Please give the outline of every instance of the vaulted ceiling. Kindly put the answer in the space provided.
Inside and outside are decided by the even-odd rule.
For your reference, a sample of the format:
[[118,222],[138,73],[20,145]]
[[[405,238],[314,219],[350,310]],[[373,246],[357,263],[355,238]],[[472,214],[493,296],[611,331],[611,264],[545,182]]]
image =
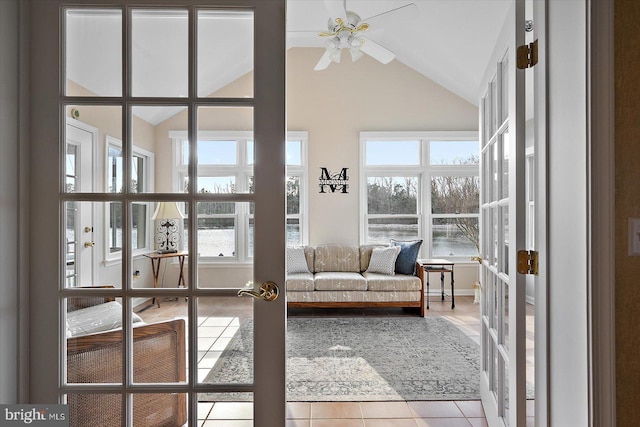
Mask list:
[[[373,18],[365,36],[394,53],[396,59],[473,104],[477,105],[482,78],[511,2],[507,0],[412,0],[416,7],[400,9],[411,13],[394,12]],[[186,17],[168,13],[153,15],[142,13],[133,22],[133,87],[142,95],[152,94],[156,88],[173,91],[173,96],[186,96],[187,54],[185,49],[188,31]],[[122,80],[104,78],[121,74],[120,33],[120,18],[109,13],[93,13],[80,12],[69,14],[67,21],[67,61],[68,79],[98,95],[116,95],[120,89]],[[203,17],[200,36],[208,43],[201,43],[199,49],[199,85],[205,93],[211,93],[253,69],[251,46],[252,22],[245,16],[239,15],[230,20],[217,14]],[[323,47],[326,40],[317,33],[326,30],[330,14],[323,0],[287,0],[287,33],[288,47]],[[405,0],[347,0],[346,9],[356,13],[364,20],[411,3]],[[148,122],[157,123],[171,116],[175,111],[149,110]],[[341,6],[344,0],[328,0]],[[342,55],[343,62],[352,60],[348,55]],[[318,60],[324,50],[318,49]],[[340,67],[333,62],[330,67]]]

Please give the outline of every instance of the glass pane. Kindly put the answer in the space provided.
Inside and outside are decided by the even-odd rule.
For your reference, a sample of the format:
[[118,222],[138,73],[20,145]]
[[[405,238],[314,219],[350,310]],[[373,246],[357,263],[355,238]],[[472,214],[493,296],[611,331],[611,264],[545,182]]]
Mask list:
[[74,297],[66,299],[66,325],[67,351],[66,366],[67,383],[122,383],[122,346],[123,342],[122,325],[122,306],[119,301],[111,297],[101,297],[96,295],[89,297]]
[[431,141],[429,156],[431,165],[477,165],[479,162],[479,146],[478,141]]
[[133,96],[142,97],[188,97],[188,14],[186,10],[170,9],[163,10],[155,9],[135,9],[131,11],[132,41],[132,81],[131,90]]
[[198,67],[198,97],[253,97],[253,93],[254,23],[253,11],[224,11],[202,10],[197,13],[198,39],[197,61]]
[[500,283],[502,295],[502,311],[501,315],[502,317],[502,321],[503,333],[502,342],[507,350],[509,349],[509,327],[510,323],[509,312],[509,287],[507,283],[501,280]]
[[109,286],[117,288],[121,287],[121,263],[104,263],[112,258],[110,249],[113,244],[111,237],[115,234],[121,239],[122,234],[121,223],[114,229],[111,223],[100,220],[112,208],[117,211],[121,210],[121,203],[117,202],[110,203],[69,201],[64,204],[64,240],[61,244],[61,249],[64,256],[65,287]]
[[66,402],[69,408],[69,422],[71,426],[120,426],[122,422],[122,418],[123,396],[119,394],[101,394],[70,394],[66,395]]
[[492,202],[491,186],[492,180],[491,181],[492,172],[491,168],[492,164],[490,160],[491,149],[486,149],[482,154],[483,158],[482,171],[483,177],[482,181],[483,185],[482,204]]
[[483,219],[483,234],[481,235],[483,248],[481,255],[486,260],[490,259],[491,239],[487,234],[491,229],[491,209],[488,207],[483,208],[482,221]]
[[383,244],[389,244],[391,239],[400,240],[414,240],[420,238],[418,230],[418,218],[405,218],[399,217],[397,218],[372,218],[368,219],[367,228],[367,242],[372,244],[376,243]]
[[[240,178],[241,175],[248,176],[253,175],[253,164],[248,161],[253,158],[253,143],[248,144],[245,136],[253,131],[253,109],[245,107],[199,107],[198,112],[197,172],[199,181],[197,188],[197,192],[228,193],[250,193],[249,180]],[[183,151],[188,152],[188,146],[184,145]],[[219,177],[225,177],[224,182],[220,181]],[[237,136],[232,130],[237,130]]]
[[133,394],[133,426],[181,426],[186,425],[187,419],[187,394],[169,393],[150,393],[146,394]]
[[420,165],[420,141],[416,140],[410,140],[408,141],[366,141],[365,150],[365,161],[367,166],[384,165]]
[[302,141],[296,140],[287,140],[286,145],[286,164],[294,166],[302,166]]
[[490,84],[491,108],[491,137],[497,132],[498,128],[498,111],[497,84],[496,80],[498,76],[494,76]]
[[187,250],[188,244],[187,233],[185,227],[188,222],[188,215],[185,204],[181,202],[167,201],[153,203],[149,208],[153,208],[153,213],[150,219],[151,223],[154,227],[154,239],[155,245],[153,249],[161,253],[179,253]]
[[84,9],[66,9],[65,14],[65,67],[66,71],[65,90],[65,96],[122,96],[122,11],[113,9]]
[[[73,193],[104,192],[110,189],[103,183],[106,172],[106,163],[96,164],[98,158],[104,159],[104,154],[107,150],[105,145],[107,140],[120,139],[122,128],[121,108],[116,106],[97,106],[83,105],[81,106],[66,106],[66,115],[76,119],[68,120],[65,129],[65,146],[64,155],[66,192]],[[107,135],[106,139],[103,135]]]
[[[185,383],[188,368],[186,344],[187,340],[188,308],[186,299],[173,296],[156,295],[143,301],[139,297],[130,301],[135,310],[131,313],[132,318],[133,354],[133,383]],[[162,287],[172,288],[176,286],[176,282],[170,281],[168,276]],[[160,399],[169,399],[169,396],[156,395]],[[174,268],[168,267],[166,273],[173,273]]]
[[236,226],[238,218],[242,216],[237,214],[237,208],[247,204],[220,202],[200,202],[197,204],[198,226],[198,257],[236,257],[236,247],[238,232]]
[[198,426],[213,426],[246,427],[253,426],[253,393],[246,392],[242,393],[202,393],[198,394]]
[[479,191],[480,181],[478,176],[435,176],[431,178],[431,193],[432,213],[437,214],[454,214],[479,213]]
[[[198,382],[205,383],[216,383],[249,384],[253,383],[253,300],[246,298],[238,298],[234,296],[226,297],[201,297],[197,299],[198,325],[197,331],[198,367]],[[245,277],[252,277],[252,268],[248,267],[245,272]],[[216,274],[217,268],[212,268],[212,274]],[[245,283],[236,285],[236,287],[245,287]]]
[[288,218],[286,224],[287,246],[297,246],[302,245],[302,241],[300,221],[298,218]]
[[501,260],[499,268],[503,272],[508,275],[509,273],[509,210],[508,206],[501,206],[502,230],[501,229],[502,239],[501,252],[500,256]]
[[509,59],[508,55],[502,60],[504,61],[500,64],[501,68],[501,106],[500,124],[504,123],[507,120],[509,112],[509,89],[508,85],[509,71]]
[[434,218],[432,225],[432,253],[433,257],[473,256],[477,255],[479,251],[479,240],[478,217],[464,217],[462,218]]
[[509,131],[510,130],[506,129],[502,136],[502,179],[501,177],[502,185],[501,198],[507,198],[509,195],[509,137]]
[[501,247],[499,239],[500,234],[499,233],[499,229],[500,225],[499,221],[498,208],[493,206],[492,211],[493,215],[492,216],[492,240],[493,244],[492,251],[492,265],[498,266],[498,261],[500,254],[500,249]]
[[300,176],[287,176],[286,186],[287,208],[287,215],[295,215],[300,213]]
[[501,366],[503,370],[503,390],[502,392],[503,396],[503,400],[502,404],[503,408],[503,420],[506,426],[510,425],[509,419],[510,413],[509,390],[509,372],[508,365],[505,361],[501,361]]
[[389,215],[408,214],[417,214],[417,199],[418,177],[414,176],[408,176],[404,177],[367,177],[367,205],[369,214],[385,214]]
[[488,95],[483,98],[483,121],[485,145],[488,144],[492,136],[491,121],[491,99],[489,95]]
[[492,151],[491,166],[492,173],[491,180],[492,190],[491,188],[492,197],[492,201],[496,201],[500,199],[499,177],[499,145],[497,142],[493,142],[491,146]]
[[145,193],[160,192],[165,193],[185,191],[173,177],[182,173],[187,174],[188,156],[184,164],[179,164],[182,158],[174,159],[174,141],[168,137],[170,132],[184,132],[186,141],[186,133],[188,121],[186,106],[133,106],[131,110],[132,118],[133,151],[132,156],[132,188],[134,192]]

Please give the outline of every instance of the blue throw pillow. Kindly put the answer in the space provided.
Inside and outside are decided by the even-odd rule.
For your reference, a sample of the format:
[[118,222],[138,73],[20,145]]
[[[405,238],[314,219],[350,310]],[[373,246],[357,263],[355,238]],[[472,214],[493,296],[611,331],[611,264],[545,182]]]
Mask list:
[[394,246],[400,246],[401,249],[396,260],[395,270],[396,274],[415,275],[415,266],[418,255],[423,240],[399,241],[392,239],[390,243]]

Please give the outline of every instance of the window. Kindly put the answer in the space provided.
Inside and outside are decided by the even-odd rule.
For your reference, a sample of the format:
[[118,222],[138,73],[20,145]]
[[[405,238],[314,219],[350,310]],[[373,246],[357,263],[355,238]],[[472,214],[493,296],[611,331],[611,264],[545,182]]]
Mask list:
[[[121,140],[107,136],[106,174],[105,181],[106,191],[110,193],[122,193],[124,189],[123,153]],[[132,202],[132,249],[135,254],[149,251],[152,245],[149,218],[151,214],[148,203],[140,202]],[[131,191],[135,193],[148,192],[153,190],[152,180],[153,168],[153,153],[134,146],[132,155],[131,174]],[[105,241],[107,245],[106,251],[107,259],[119,258],[121,253],[123,244],[122,239],[122,203],[107,203],[106,214],[108,227],[106,231],[107,237]]]
[[[198,192],[225,194],[253,192],[254,183],[253,178],[254,148],[252,132],[232,131],[200,131],[198,146]],[[199,255],[203,261],[216,262],[220,261],[243,262],[253,259],[254,212],[252,203],[215,203],[203,202],[198,204],[198,247]],[[307,136],[306,132],[289,132],[286,146],[287,166],[286,194],[287,198],[286,217],[287,245],[302,245],[308,241],[306,181],[306,152]],[[186,131],[171,131],[168,136],[174,141],[175,149],[174,187],[176,191],[188,191],[188,173],[189,146]],[[188,229],[188,222],[183,225]],[[185,248],[188,243],[185,238]]]
[[399,132],[393,133],[361,132],[361,207],[363,220],[361,226],[362,243],[375,244],[387,244],[392,239],[403,240],[423,238],[423,256],[464,260],[478,254],[479,236],[479,148],[476,132]]

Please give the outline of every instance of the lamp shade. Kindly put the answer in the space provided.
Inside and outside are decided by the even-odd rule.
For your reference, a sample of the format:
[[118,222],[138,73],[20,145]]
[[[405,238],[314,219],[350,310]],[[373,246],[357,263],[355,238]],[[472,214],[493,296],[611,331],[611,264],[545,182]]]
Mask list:
[[178,207],[177,202],[159,202],[153,215],[151,220],[162,219],[181,219],[185,218]]

